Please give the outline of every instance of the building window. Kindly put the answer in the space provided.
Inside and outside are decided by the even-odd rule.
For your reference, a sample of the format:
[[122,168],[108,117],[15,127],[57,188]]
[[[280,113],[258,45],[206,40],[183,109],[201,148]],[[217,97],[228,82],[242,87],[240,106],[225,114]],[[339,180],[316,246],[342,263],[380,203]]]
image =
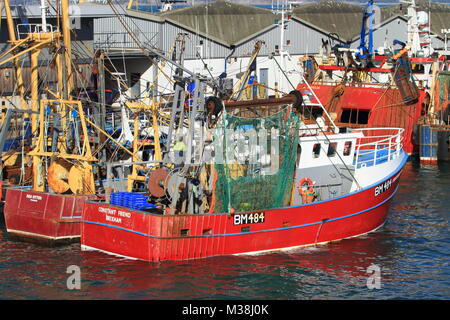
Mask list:
[[141,77],[141,73],[130,73],[130,87],[132,87],[137,83],[139,82]]

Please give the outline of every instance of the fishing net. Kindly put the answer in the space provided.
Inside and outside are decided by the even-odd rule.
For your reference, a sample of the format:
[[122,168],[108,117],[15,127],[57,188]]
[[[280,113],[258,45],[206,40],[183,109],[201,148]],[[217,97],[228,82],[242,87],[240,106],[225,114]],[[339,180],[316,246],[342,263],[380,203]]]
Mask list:
[[435,110],[438,111],[444,111],[446,110],[449,103],[450,97],[450,72],[440,72],[436,80],[435,93]]
[[412,104],[418,101],[419,93],[414,81],[412,77],[412,70],[411,63],[406,53],[399,57],[395,63],[396,69],[395,67],[394,79],[397,86],[402,96],[403,100],[405,104]]
[[280,207],[289,205],[292,191],[292,186],[296,160],[298,142],[299,118],[292,112],[290,107],[285,107],[267,116],[241,117],[226,113],[216,128],[214,135],[216,180],[215,187],[213,191],[214,203],[214,212],[229,212],[232,208],[237,212],[250,211]]

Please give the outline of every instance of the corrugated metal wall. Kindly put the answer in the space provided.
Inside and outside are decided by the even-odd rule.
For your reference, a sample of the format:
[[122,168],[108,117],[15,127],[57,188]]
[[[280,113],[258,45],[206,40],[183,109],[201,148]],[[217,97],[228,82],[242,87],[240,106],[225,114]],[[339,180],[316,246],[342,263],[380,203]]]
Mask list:
[[[232,51],[229,44],[224,43],[216,39],[209,39],[195,32],[170,21],[158,22],[128,16],[124,18],[131,31],[135,33],[141,42],[147,45],[148,43],[167,52],[172,48],[179,33],[187,33],[186,37],[184,59],[197,59],[196,53],[201,52],[203,59],[214,59],[227,57]],[[323,39],[329,39],[328,35],[309,26],[293,18],[287,25],[284,36],[285,42],[290,39],[290,43],[286,48],[291,55],[315,54],[319,52]],[[119,49],[123,47],[127,49],[137,49],[136,45],[116,17],[94,19],[94,47],[105,49]],[[265,44],[260,52],[260,56],[266,56],[275,50],[275,46],[280,45],[280,27],[274,24],[273,27],[263,30],[257,35],[236,46],[232,57],[243,57],[251,55],[256,40],[264,40]],[[403,19],[397,18],[383,25],[374,31],[374,48],[383,47],[385,40],[389,47],[394,39],[406,41],[406,23]],[[432,43],[436,47],[442,47],[444,41],[434,38]],[[351,47],[356,48],[361,40],[357,39],[351,43]]]
[[179,33],[183,33],[187,34],[185,41],[185,51],[184,55],[185,59],[197,59],[196,53],[199,51],[204,59],[217,58],[221,58],[229,55],[230,50],[227,46],[207,38],[199,34],[176,25],[169,22],[166,22],[163,26],[161,37],[162,43],[162,49],[167,52],[172,48]]
[[[183,33],[187,34],[186,38],[184,55],[185,59],[196,59],[196,54],[199,50],[205,59],[223,58],[228,56],[232,51],[228,45],[205,37],[191,30],[184,28],[169,21],[162,23],[139,19],[132,17],[125,17],[125,21],[132,31],[136,33],[145,43],[145,38],[150,39],[152,44],[166,52],[170,50],[174,44],[178,34]],[[94,46],[97,48],[102,48],[106,50],[113,48],[118,50],[122,46],[126,48],[138,48],[130,36],[125,34],[125,30],[116,17],[96,19],[94,23]],[[288,25],[285,31],[285,41],[290,40],[291,44],[286,47],[291,54],[299,54],[318,53],[321,45],[321,39],[327,36],[296,20],[291,20]],[[233,57],[247,56],[252,53],[256,40],[263,40],[266,44],[261,51],[260,55],[264,56],[269,54],[275,50],[275,45],[279,45],[280,40],[280,28],[275,25],[273,27],[249,39],[236,47]]]
[[[393,40],[399,40],[405,42],[407,41],[407,26],[406,21],[399,18],[397,18],[385,24],[374,30],[373,35],[373,45],[375,50],[379,47],[383,47],[385,42],[388,47],[392,46]],[[358,47],[360,42],[359,38],[352,42],[351,47],[354,48]],[[366,37],[366,44],[369,38]]]
[[392,46],[394,40],[399,40],[403,42],[407,42],[407,23],[403,20],[398,18],[386,24],[375,30],[373,34],[374,40],[374,49],[377,49],[379,47],[383,47],[385,42],[387,46]]
[[[106,51],[125,48],[126,49],[138,49],[138,46],[117,17],[110,17],[106,18],[94,19],[94,49],[102,49]],[[159,43],[161,31],[161,24],[157,22],[135,18],[125,16],[123,18],[125,23],[138,40],[145,46],[151,45],[159,48]]]
[[[393,45],[393,40],[399,40],[406,43],[407,41],[407,23],[404,19],[397,18],[383,25],[376,29],[373,33],[374,49],[377,49],[379,47],[384,47],[385,42],[388,47]],[[441,48],[444,46],[444,42],[440,39],[433,37],[432,40],[432,44],[433,48]],[[360,39],[359,38],[353,42],[351,46],[353,49],[359,46]]]
[[[292,55],[296,55],[313,54],[318,53],[322,43],[321,39],[328,39],[327,35],[317,31],[310,27],[296,20],[291,20],[287,25],[284,34],[284,39],[285,49]],[[265,45],[261,50],[260,55],[265,56],[275,51],[275,47],[276,45],[280,46],[280,26],[274,25],[271,29],[253,38],[238,46],[234,55],[236,57],[249,55],[253,51],[255,40],[261,40],[265,41]],[[286,46],[288,40],[290,40],[290,45]]]

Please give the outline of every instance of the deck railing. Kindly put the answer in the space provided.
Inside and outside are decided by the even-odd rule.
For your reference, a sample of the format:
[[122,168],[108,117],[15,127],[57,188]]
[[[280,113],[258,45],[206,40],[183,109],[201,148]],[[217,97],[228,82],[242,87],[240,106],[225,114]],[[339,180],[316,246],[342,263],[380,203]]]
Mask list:
[[[117,50],[121,51],[128,50],[140,50],[141,48],[138,44],[137,46],[135,39],[127,32],[113,31],[115,32],[94,32],[94,49],[101,49],[107,52]],[[139,41],[143,46],[148,47],[155,47],[155,40],[158,34],[154,32],[139,32],[134,35]]]
[[403,136],[404,128],[364,128],[353,130],[353,132],[362,132],[365,136],[358,139],[355,151],[354,165],[358,168],[378,165],[389,161],[399,157],[403,149]]
[[42,24],[18,24],[16,28],[17,28],[18,41],[19,40],[24,39],[30,35],[31,34],[32,34],[36,35],[39,40],[41,34],[52,34],[52,40],[54,35],[57,31],[58,33],[58,28],[49,24],[47,24],[45,30]]

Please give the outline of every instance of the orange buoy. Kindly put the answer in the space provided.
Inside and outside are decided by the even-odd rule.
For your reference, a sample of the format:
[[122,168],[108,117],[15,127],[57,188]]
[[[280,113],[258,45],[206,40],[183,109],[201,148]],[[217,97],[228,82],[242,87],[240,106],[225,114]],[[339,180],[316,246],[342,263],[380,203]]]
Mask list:
[[302,204],[305,204],[313,202],[315,194],[313,186],[314,182],[308,177],[304,177],[299,181],[298,186],[298,191],[302,198]]

